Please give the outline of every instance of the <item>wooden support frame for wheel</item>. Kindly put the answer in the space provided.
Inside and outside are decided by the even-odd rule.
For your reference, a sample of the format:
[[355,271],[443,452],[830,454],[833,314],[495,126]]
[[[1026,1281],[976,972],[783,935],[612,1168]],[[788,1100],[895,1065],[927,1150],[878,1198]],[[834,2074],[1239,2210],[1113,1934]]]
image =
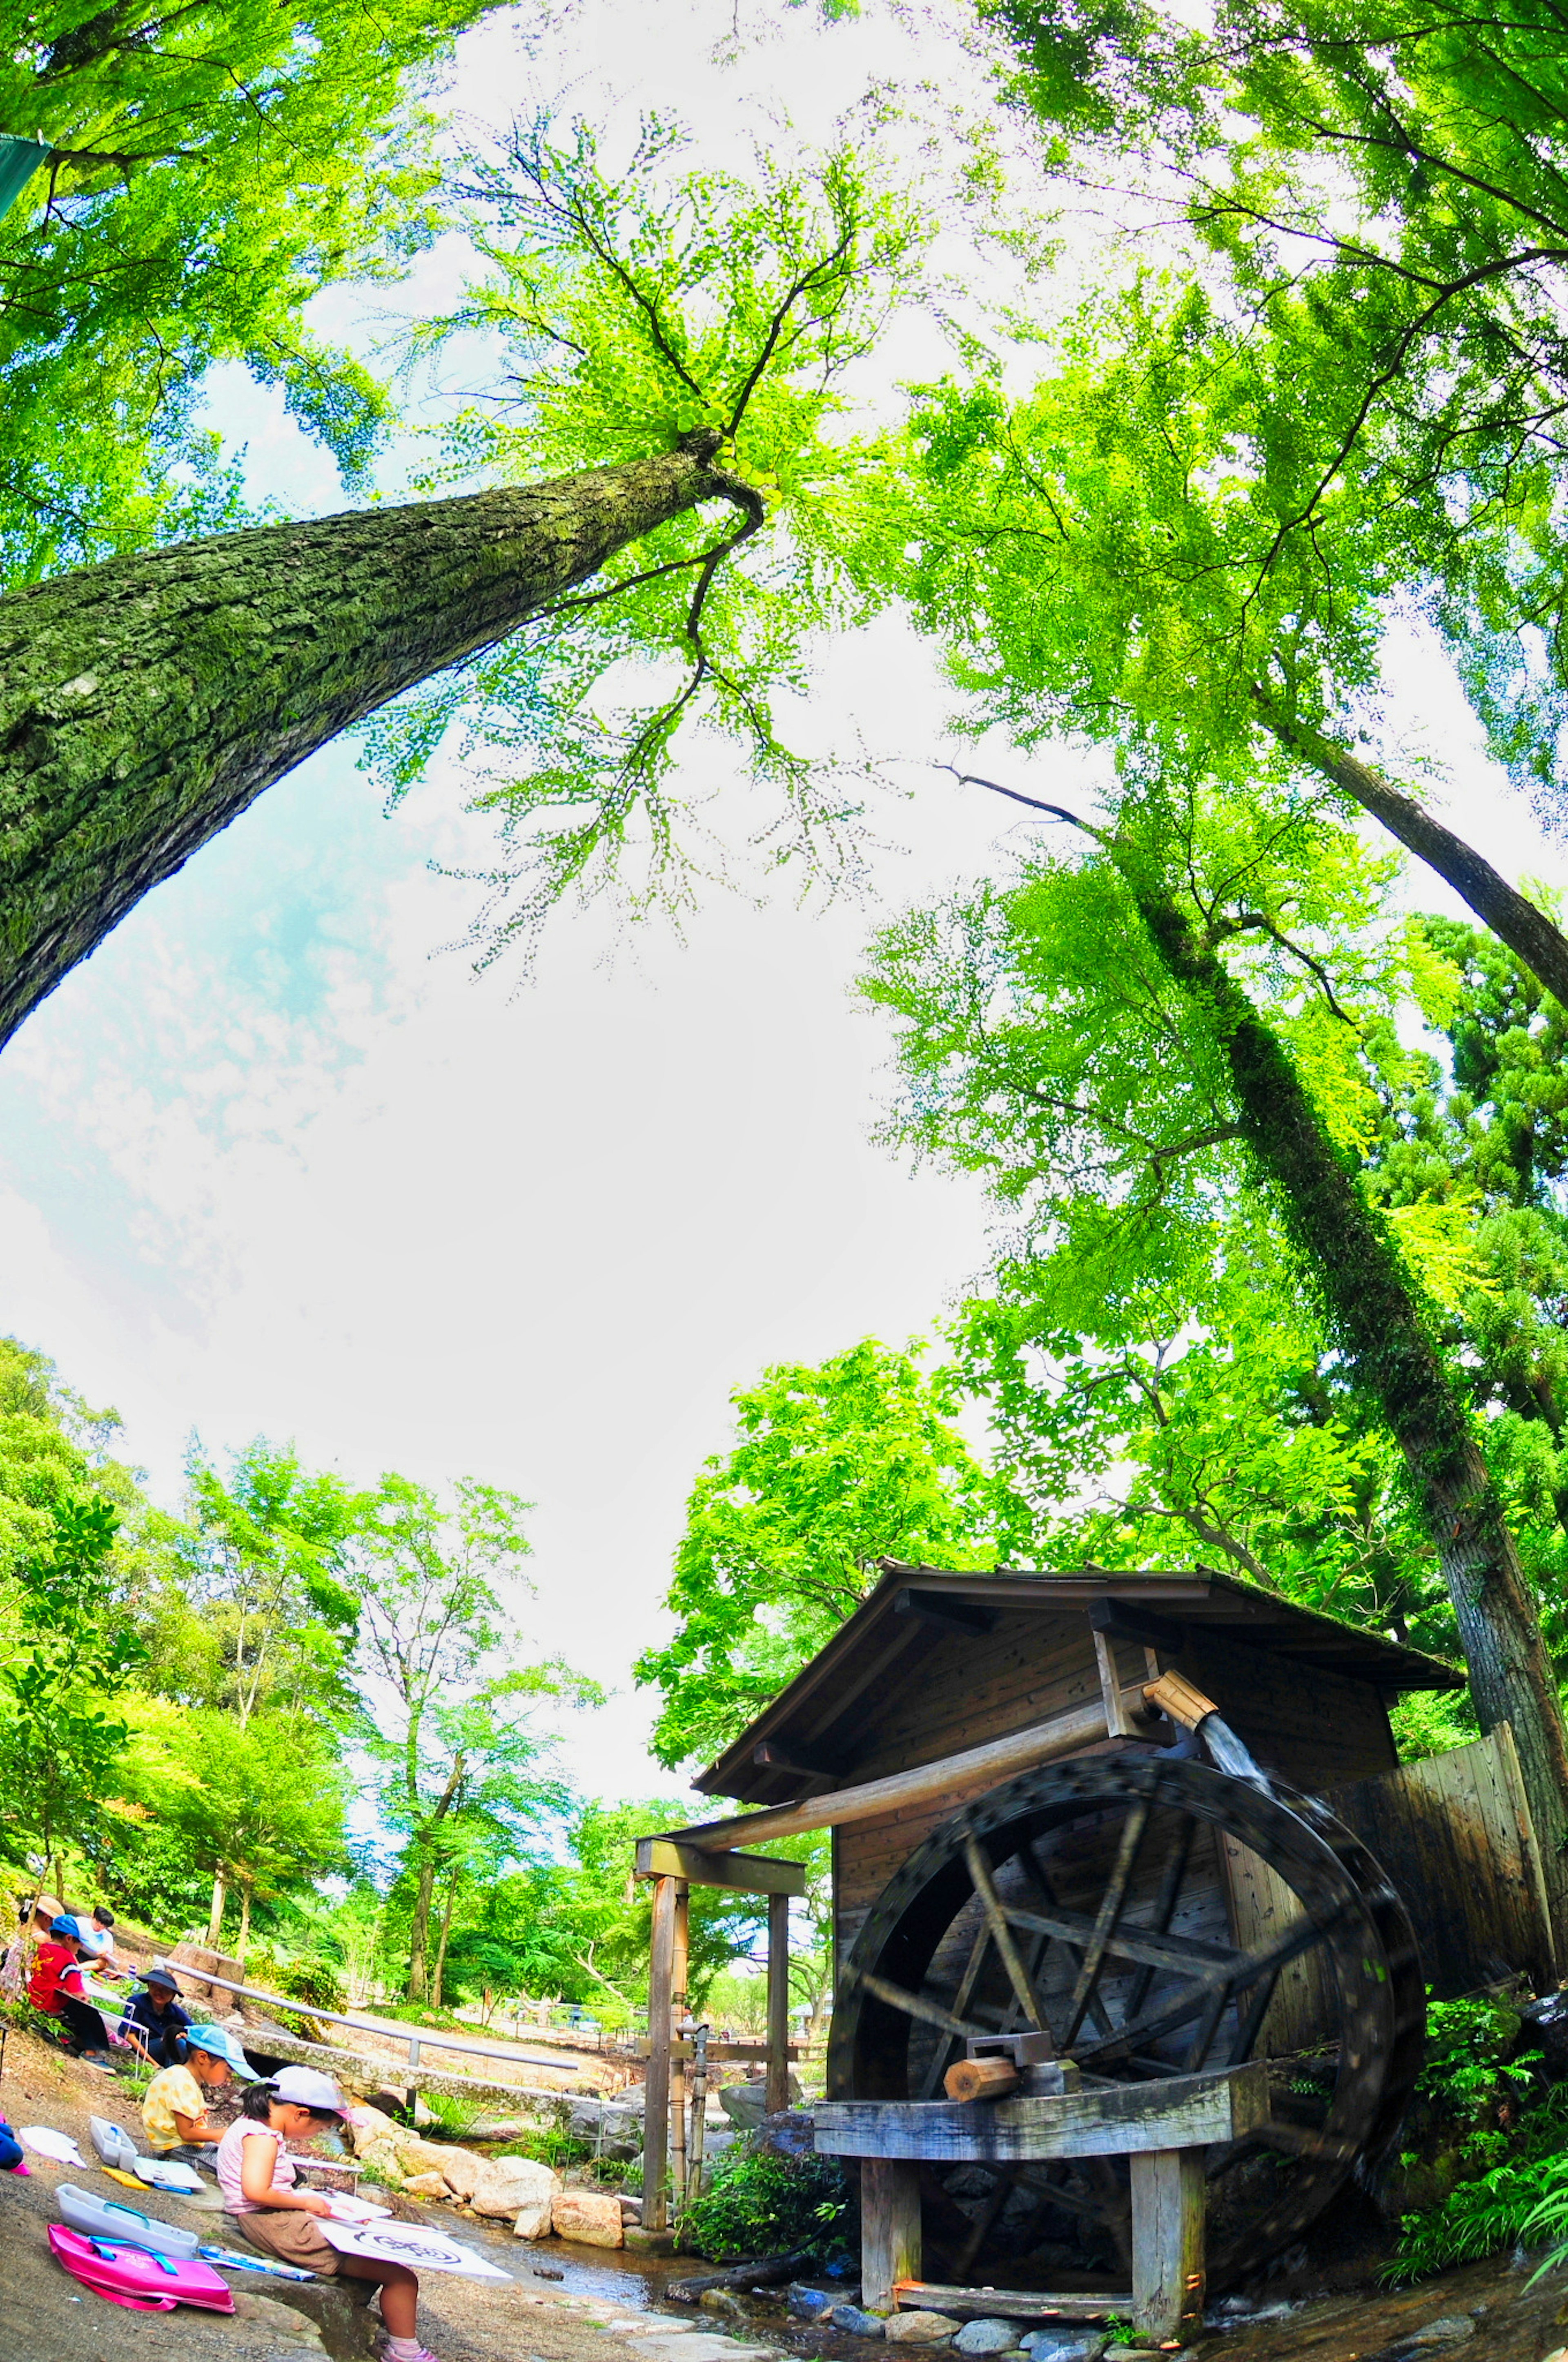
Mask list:
[[922,2266],[920,2168],[916,2164],[894,2158],[867,2158],[861,2167],[861,2305],[872,2312],[893,2308],[899,2282],[919,2280]]
[[1205,2179],[1203,2152],[1196,2147],[1136,2154],[1130,2158],[1135,2327],[1145,2335],[1165,2340],[1194,2333],[1201,2326],[1205,2288]]
[[789,1894],[773,1893],[768,1897],[767,2003],[767,2025],[768,2038],[764,2105],[769,2115],[778,2113],[789,2105],[788,2015],[789,1926]]

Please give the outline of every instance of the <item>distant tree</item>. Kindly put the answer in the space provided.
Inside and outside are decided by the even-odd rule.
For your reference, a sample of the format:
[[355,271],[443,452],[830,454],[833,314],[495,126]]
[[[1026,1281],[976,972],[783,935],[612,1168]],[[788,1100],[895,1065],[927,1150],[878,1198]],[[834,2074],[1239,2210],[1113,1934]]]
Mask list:
[[244,1959],[253,1904],[348,1867],[343,1835],[348,1781],[329,1737],[302,1712],[262,1710],[245,1719],[212,1709],[167,1712],[155,1726],[160,1749],[136,1783],[153,1818],[180,1838],[192,1861],[213,1880],[207,1941],[215,1946],[222,1938],[225,1894],[237,1890],[241,1904],[235,1950]]
[[496,1584],[511,1577],[529,1548],[521,1522],[528,1505],[511,1494],[467,1479],[457,1484],[451,1506],[401,1476],[389,1475],[359,1502],[343,1573],[358,1611],[361,1742],[382,1769],[381,1810],[406,1842],[405,1871],[412,1885],[407,1973],[411,1999],[431,1997],[433,1904],[439,1879],[455,1880],[481,1841],[499,1835],[514,1855],[523,1853],[539,1822],[563,1810],[567,1794],[553,1762],[550,1736],[534,1726],[542,1701],[597,1702],[598,1689],[556,1661],[521,1668]]
[[115,1708],[145,1659],[145,1649],[126,1617],[111,1568],[117,1514],[107,1501],[90,1498],[60,1501],[52,1511],[49,1545],[14,1563],[15,1625],[0,1638],[0,1786],[7,1804],[0,1827],[13,1859],[27,1860],[29,1844],[60,1882],[59,1853],[64,1843],[81,1841],[111,1789],[129,1727]]
[[639,1659],[635,1680],[662,1689],[665,1702],[652,1738],[657,1760],[672,1766],[716,1753],[751,1720],[850,1613],[873,1581],[872,1564],[881,1555],[961,1567],[991,1563],[995,1553],[995,1497],[989,1477],[951,1420],[956,1400],[947,1378],[922,1369],[917,1350],[894,1351],[868,1339],[817,1365],[778,1364],[732,1395],[740,1440],[707,1462],[691,1495],[665,1606],[678,1620],[674,1638]]

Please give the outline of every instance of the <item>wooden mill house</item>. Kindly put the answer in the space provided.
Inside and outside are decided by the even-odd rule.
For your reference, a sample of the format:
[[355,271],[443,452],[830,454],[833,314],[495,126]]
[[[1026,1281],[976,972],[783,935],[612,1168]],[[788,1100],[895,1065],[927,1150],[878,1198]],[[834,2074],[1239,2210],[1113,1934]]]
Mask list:
[[1192,2323],[1207,2277],[1233,2279],[1303,2231],[1361,2159],[1374,2161],[1392,2141],[1420,2061],[1426,1990],[1446,1998],[1519,1970],[1539,1989],[1556,1974],[1537,1849],[1509,1731],[1422,1763],[1398,1765],[1387,1709],[1405,1692],[1463,1687],[1459,1672],[1419,1652],[1216,1573],[957,1573],[889,1563],[855,1615],[695,1785],[753,1810],[641,1843],[636,1866],[654,1885],[643,2221],[662,2231],[673,2126],[678,2186],[685,2154],[685,1899],[695,1882],[769,1894],[768,2108],[787,2103],[787,1912],[803,1873],[745,1848],[822,1827],[832,1829],[835,2003],[826,2100],[809,2110],[817,2149],[860,2162],[864,2303],[1069,2320],[1119,2311],[1167,2336]]

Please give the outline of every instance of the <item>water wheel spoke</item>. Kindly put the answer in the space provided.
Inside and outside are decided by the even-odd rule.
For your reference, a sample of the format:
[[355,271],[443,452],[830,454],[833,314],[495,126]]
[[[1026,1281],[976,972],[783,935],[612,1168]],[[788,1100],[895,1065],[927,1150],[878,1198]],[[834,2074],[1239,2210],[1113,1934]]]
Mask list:
[[1047,2031],[1032,1986],[995,1887],[991,1866],[978,1839],[971,1835],[965,1843],[965,1859],[972,1882],[985,1916],[986,1924],[1002,1959],[1016,2000],[1034,2029]]
[[1207,2008],[1217,1986],[1225,1996],[1249,1990],[1264,1979],[1272,1981],[1288,1962],[1321,1942],[1345,1917],[1347,1906],[1342,1904],[1322,1922],[1304,1922],[1267,1952],[1252,1954],[1239,1952],[1229,1955],[1230,1966],[1194,1973],[1192,1988],[1179,1998],[1150,2014],[1124,2025],[1115,2036],[1075,2051],[1074,2055],[1080,2066],[1094,2059],[1128,2053],[1189,2024]]
[[[1136,1926],[1114,1928],[1105,1938],[1102,1950],[1109,1955],[1181,1974],[1207,1978],[1217,1972],[1227,1973],[1248,1957],[1241,1950],[1175,1935],[1153,1935]],[[1009,1905],[1007,1915],[1014,1927],[1058,1937],[1087,1950],[1096,1924],[1080,1914],[1062,1909],[1038,1913]]]
[[853,1981],[872,1997],[924,2023],[930,2024],[963,2040],[977,2038],[986,2034],[987,2028],[956,2015],[933,1997],[911,1992],[866,1970],[852,1970]]
[[1132,1800],[1123,1829],[1113,1869],[1080,1967],[1071,1999],[1064,2043],[1071,2045],[1083,2021],[1090,1999],[1097,1988],[1109,1947],[1115,1935],[1151,1816],[1150,1800],[1140,1795]]
[[[1032,1840],[1018,1857],[1024,1887],[1033,1893],[1048,1916],[1057,1915],[1059,1907],[1053,1884]],[[1108,2035],[1113,2030],[1112,2020],[1096,1989],[1091,1997],[1089,2015],[1099,2031]],[[1056,1936],[1076,1980],[1081,1966],[1081,1948],[1064,1936]],[[1047,1944],[1053,1939],[1047,1919],[1041,1919],[1036,1930]]]
[[1016,2178],[1016,2169],[998,2166],[994,2170],[993,2185],[973,2223],[970,2232],[955,2260],[955,2268],[960,2282],[969,2271],[1012,2194]]
[[1186,2065],[1188,2073],[1197,2073],[1201,2069],[1213,2045],[1225,2008],[1231,2003],[1233,1989],[1229,1982],[1223,1984],[1216,1982],[1211,1990],[1207,2003],[1200,2018],[1188,2054]]
[[1236,2033],[1227,2061],[1230,2065],[1240,2065],[1251,2056],[1274,1995],[1280,1971],[1285,1964],[1281,1963],[1269,1973],[1255,1981],[1250,2001],[1245,2012],[1239,2013]]
[[[1168,1853],[1148,1931],[1153,1937],[1168,1937],[1188,1870],[1197,1829],[1196,1821],[1186,1816],[1180,1816],[1179,1840]],[[1156,1970],[1151,1962],[1138,1966],[1127,1992],[1123,2014],[1128,2021],[1135,2018],[1143,2009]]]
[[1019,2179],[1054,2204],[1078,2218],[1102,2224],[1106,2221],[1106,2212],[1102,2199],[1069,2188],[1065,2180],[1058,2178],[1064,2169],[1032,2165],[1019,2168]]
[[[961,2020],[970,2003],[991,1939],[990,1928],[983,1925],[976,1933],[968,1959],[949,2005],[955,2020]],[[948,2039],[936,2045],[915,2096],[921,2101],[929,2101],[935,2094],[950,2062],[954,2043],[959,2038],[949,2031]]]

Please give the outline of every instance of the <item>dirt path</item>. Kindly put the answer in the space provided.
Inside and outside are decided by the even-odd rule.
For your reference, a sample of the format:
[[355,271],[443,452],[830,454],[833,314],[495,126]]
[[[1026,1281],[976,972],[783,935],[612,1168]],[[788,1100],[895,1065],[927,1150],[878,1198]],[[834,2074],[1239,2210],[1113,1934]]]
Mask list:
[[[43,2124],[72,2136],[90,2168],[58,2167],[29,2152],[30,2175],[0,2174],[0,2356],[4,2362],[307,2362],[325,2355],[336,2362],[358,2362],[371,2353],[380,2320],[348,2282],[298,2284],[233,2275],[237,2312],[230,2318],[181,2308],[172,2313],[145,2313],[110,2305],[80,2287],[56,2265],[47,2244],[47,2225],[59,2218],[51,2195],[62,2180],[123,2197],[98,2171],[87,2128],[90,2114],[105,2115],[139,2136],[139,2116],[129,2096],[113,2076],[93,2071],[13,2029],[8,2037],[0,2109],[13,2125]],[[464,2223],[460,2236],[481,2245],[518,2278],[507,2285],[428,2274],[421,2284],[420,2333],[442,2362],[620,2362],[647,2349],[651,2362],[672,2362],[677,2346],[685,2362],[767,2362],[771,2348],[712,2335],[647,2310],[645,2290],[628,2279],[635,2302],[551,2286],[530,2276],[534,2251],[477,2224]],[[134,2201],[148,2214],[197,2226],[227,2244],[222,2214],[203,2215],[171,2197],[151,2192]],[[582,2251],[587,2278],[599,2282],[612,2276],[594,2271],[592,2251]],[[571,2259],[578,2252],[552,2246],[549,2255]]]
[[[724,2334],[712,2318],[655,2310],[662,2268],[644,2277],[618,2257],[553,2244],[538,2251],[479,2223],[464,2222],[459,2235],[481,2246],[517,2278],[504,2285],[426,2274],[422,2287],[421,2334],[442,2362],[875,2362],[880,2345],[787,2319],[780,2301],[754,2301],[750,2317]],[[380,2323],[345,2282],[293,2285],[235,2275],[236,2315],[147,2314],[110,2306],[78,2287],[54,2262],[46,2243],[55,2186],[65,2179],[110,2193],[94,2160],[86,2171],[32,2158],[29,2177],[0,2173],[0,2362],[366,2362]],[[1568,2345],[1568,2272],[1531,2283],[1530,2267],[1498,2259],[1392,2294],[1365,2288],[1274,2303],[1215,2327],[1187,2349],[1181,2362],[1544,2362]],[[88,2115],[97,2112],[139,2133],[137,2109],[118,2082],[14,2031],[9,2035],[0,2109],[14,2125],[44,2124],[71,2134],[89,2158]],[[152,2193],[137,2201],[147,2212],[225,2235],[222,2215],[204,2218],[172,2198]],[[560,2286],[532,2277],[534,2262],[566,2274]]]

